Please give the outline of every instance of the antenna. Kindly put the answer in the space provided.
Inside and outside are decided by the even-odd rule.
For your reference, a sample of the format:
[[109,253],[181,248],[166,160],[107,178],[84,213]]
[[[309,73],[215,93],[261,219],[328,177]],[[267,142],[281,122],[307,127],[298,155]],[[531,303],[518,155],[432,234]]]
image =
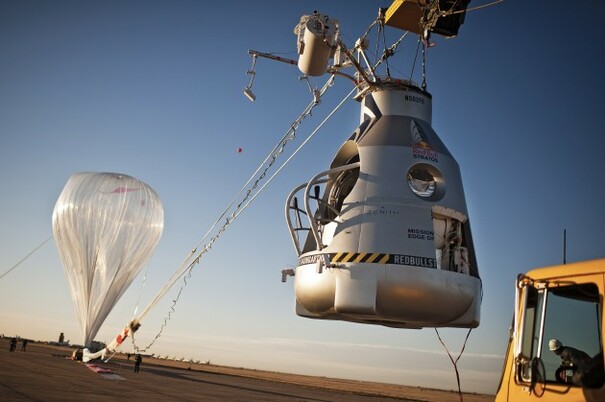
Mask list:
[[563,263],[565,266],[566,262],[566,229],[564,229],[563,236]]

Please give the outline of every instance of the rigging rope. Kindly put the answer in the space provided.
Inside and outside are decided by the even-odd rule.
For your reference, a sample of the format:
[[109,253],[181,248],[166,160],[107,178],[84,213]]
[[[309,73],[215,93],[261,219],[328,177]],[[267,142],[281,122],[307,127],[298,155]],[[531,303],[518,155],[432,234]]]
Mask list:
[[470,328],[467,333],[462,347],[460,352],[456,359],[453,358],[447,347],[443,341],[436,327],[435,331],[440,342],[444,348],[448,355],[448,356],[454,367],[457,383],[459,397],[461,402],[463,402],[463,397],[460,384],[460,378],[457,366],[458,361],[462,355],[465,349],[466,344],[473,328]]
[[19,266],[45,244],[52,238],[52,235],[47,238],[41,243],[37,246],[24,257],[0,276],[0,280],[1,279]]
[[[150,348],[161,335],[172,315],[184,289],[187,285],[187,281],[191,276],[193,268],[199,263],[202,255],[211,249],[214,243],[237,217],[260,193],[266,186],[294,155],[293,155],[270,177],[268,182],[255,192],[258,186],[284,149],[287,144],[295,138],[297,129],[305,118],[310,115],[314,107],[318,105],[321,97],[333,83],[335,76],[331,76],[320,90],[318,98],[314,98],[305,109],[293,123],[284,135],[233,199],[217,220],[177,269],[168,282],[135,320],[140,321],[149,311],[172,287],[179,279],[183,278],[183,282],[158,332],[151,342],[142,349],[135,344],[134,332],[131,337],[132,345],[137,352],[143,352]],[[197,249],[217,225],[232,208],[238,198],[261,170],[265,166],[261,174],[257,177],[253,184],[248,188],[244,197],[237,205],[218,231],[203,247],[201,251],[196,255]],[[337,106],[341,106],[355,89]],[[314,136],[319,129],[319,126],[310,136]],[[307,138],[303,145],[311,139]],[[302,145],[295,151],[297,152],[301,149]],[[328,118],[334,114],[334,109]],[[327,117],[320,126],[326,122]]]
[[412,68],[410,73],[410,77],[409,79],[411,83],[413,75],[415,68],[415,66],[417,61],[419,49],[420,49],[421,40],[419,37],[417,46],[413,63]]
[[[381,32],[382,33],[381,37],[382,35],[383,46],[386,52],[387,49],[386,42],[386,36],[384,30],[384,26],[382,22],[379,25],[379,36]],[[384,61],[386,65],[386,74],[389,79],[391,75],[389,67],[388,57],[386,57]]]
[[496,0],[494,1],[486,4],[480,5],[473,7],[465,9],[467,10],[451,11],[450,14],[456,14],[473,11],[492,6],[504,1],[505,0]]
[[149,261],[145,270],[145,272],[143,276],[141,287],[139,291],[139,293],[135,309],[132,317],[136,317],[141,300],[142,299],[143,291],[145,287],[147,275],[149,271],[151,264],[151,262]]
[[[134,331],[131,335],[131,340],[134,350],[138,352],[144,352],[150,348],[161,335],[172,315],[184,289],[191,277],[193,268],[199,263],[202,256],[211,249],[213,245],[227,228],[250,204],[285,166],[315,135],[320,129],[358,88],[356,85],[295,151],[259,189],[255,191],[287,144],[295,138],[297,129],[306,117],[311,115],[313,108],[319,104],[321,98],[327,89],[333,85],[334,76],[333,74],[319,91],[319,96],[314,98],[294,122],[269,154],[247,181],[218,218],[181,264],[166,284],[135,320],[139,322],[146,316],[150,309],[156,305],[181,277],[183,282],[165,317],[157,334],[147,346],[141,348],[136,345]],[[205,244],[200,252],[196,254],[197,250],[232,208],[246,188],[261,170],[265,166],[261,173],[247,190],[245,195],[226,219],[216,234]],[[376,68],[394,54],[398,46],[409,32],[405,32],[390,48],[386,49],[386,45],[382,56],[371,69]],[[379,20],[375,20],[368,28],[362,38],[365,38],[371,29]]]
[[376,63],[373,67],[375,69],[382,63],[387,59],[395,54],[397,48],[404,38],[408,35],[409,31],[405,31],[405,33],[392,45],[387,49],[384,50],[382,55],[381,57]]
[[426,83],[426,50],[428,41],[428,37],[424,42],[423,40],[422,49],[422,75],[421,90],[426,91],[427,84]]
[[256,197],[273,179],[286,165],[316,134],[323,126],[348,99],[357,89],[355,86],[328,115],[305,140],[292,154],[276,171],[259,190],[248,202],[244,207],[244,208],[248,206]]

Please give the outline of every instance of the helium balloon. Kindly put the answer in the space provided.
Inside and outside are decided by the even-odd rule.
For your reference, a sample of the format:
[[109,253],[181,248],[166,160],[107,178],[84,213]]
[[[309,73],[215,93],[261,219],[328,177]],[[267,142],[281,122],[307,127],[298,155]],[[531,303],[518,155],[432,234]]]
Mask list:
[[77,173],[70,177],[56,203],[52,218],[53,234],[70,288],[76,311],[83,333],[84,346],[90,346],[105,319],[152,254],[160,239],[163,230],[164,220],[163,206],[155,191],[140,180],[123,174],[107,173]]

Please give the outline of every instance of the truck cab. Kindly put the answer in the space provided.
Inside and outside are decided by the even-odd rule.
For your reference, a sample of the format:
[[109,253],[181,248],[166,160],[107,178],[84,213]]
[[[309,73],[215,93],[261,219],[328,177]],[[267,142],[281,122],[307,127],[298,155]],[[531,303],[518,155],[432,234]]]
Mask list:
[[601,259],[536,269],[517,277],[514,316],[504,366],[496,401],[605,401],[605,379],[603,349],[603,301],[605,286],[605,259]]

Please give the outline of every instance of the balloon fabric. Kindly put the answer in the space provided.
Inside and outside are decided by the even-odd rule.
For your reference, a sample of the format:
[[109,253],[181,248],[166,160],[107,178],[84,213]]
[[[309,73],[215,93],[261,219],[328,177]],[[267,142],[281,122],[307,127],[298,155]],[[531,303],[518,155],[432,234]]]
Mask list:
[[69,178],[55,205],[52,218],[53,234],[70,288],[78,319],[83,332],[83,342],[85,346],[90,346],[102,324],[117,302],[154,252],[163,231],[164,215],[162,203],[154,190],[143,182],[128,175],[112,173],[76,173]]

